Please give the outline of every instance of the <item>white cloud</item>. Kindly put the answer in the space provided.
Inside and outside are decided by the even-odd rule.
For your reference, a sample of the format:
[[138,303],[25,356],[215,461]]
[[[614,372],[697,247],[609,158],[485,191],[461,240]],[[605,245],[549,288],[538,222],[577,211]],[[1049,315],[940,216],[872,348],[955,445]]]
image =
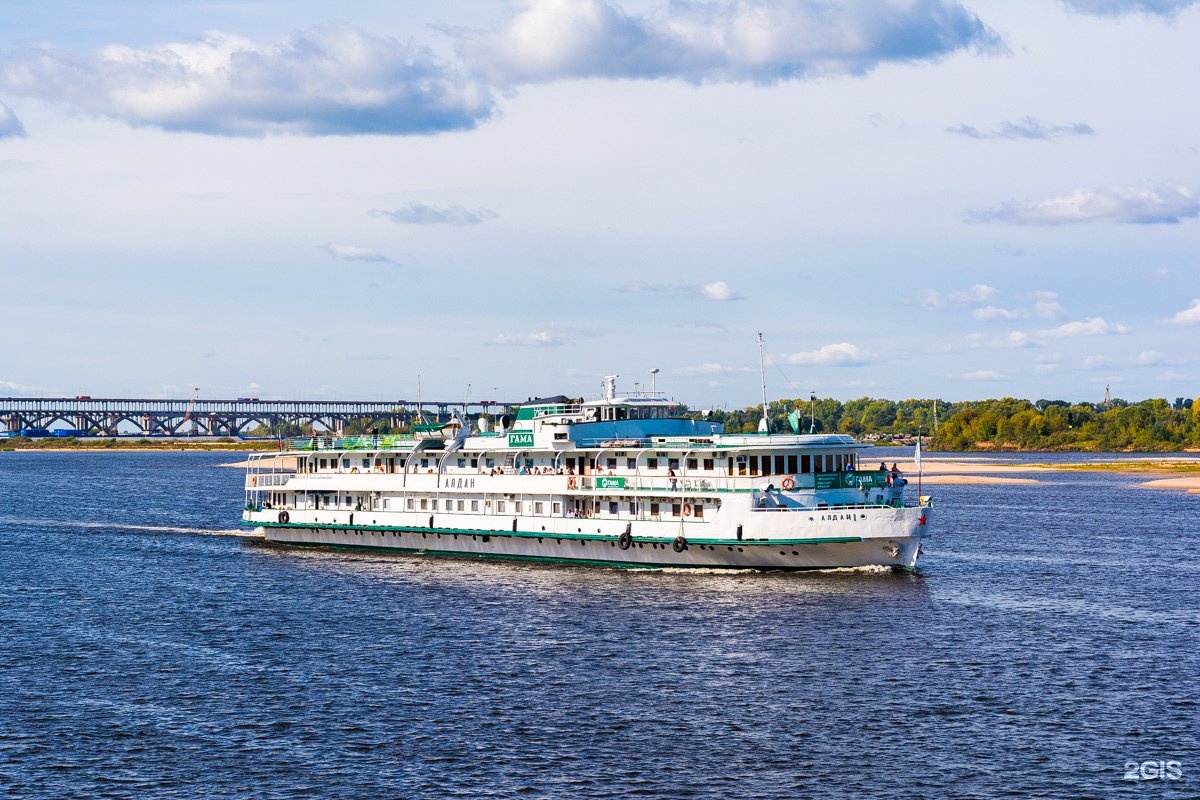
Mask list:
[[971,222],[998,222],[1017,225],[1064,225],[1102,220],[1130,224],[1176,224],[1187,218],[1200,216],[1200,200],[1184,186],[1161,186],[1152,188],[1124,188],[1078,189],[1064,196],[1025,202],[1011,201],[993,209],[968,212],[967,219]]
[[839,343],[826,345],[816,350],[796,353],[786,356],[784,360],[787,364],[833,366],[858,366],[870,363],[869,357],[853,344],[843,342]]
[[961,376],[962,380],[977,381],[995,381],[1008,380],[1008,377],[996,370],[990,369],[985,369],[966,373]]
[[1190,306],[1188,308],[1178,312],[1166,320],[1168,323],[1182,325],[1195,325],[1200,324],[1200,299],[1193,299]]
[[1155,351],[1143,351],[1136,357],[1136,364],[1140,366],[1151,366],[1167,363],[1167,357],[1163,353]]
[[1066,309],[1059,303],[1057,293],[1048,291],[1039,291],[1033,293],[1034,299],[1034,312],[1036,316],[1045,319],[1056,319],[1066,314]]
[[568,337],[562,333],[544,330],[525,334],[501,334],[495,338],[494,343],[498,345],[505,345],[535,347],[559,346],[566,343]]
[[1057,327],[1040,331],[1040,335],[1052,337],[1071,337],[1090,336],[1128,333],[1130,329],[1125,325],[1118,323],[1109,323],[1101,317],[1090,317],[1083,320],[1066,323]]
[[1161,280],[1169,279],[1170,273],[1169,269],[1164,266],[1158,266],[1151,270],[1150,275],[1154,278]]
[[350,245],[329,243],[320,247],[335,258],[345,261],[351,261],[380,263],[392,261],[388,257],[366,248]]
[[497,213],[488,209],[469,210],[455,203],[441,208],[423,203],[415,202],[406,207],[394,210],[372,209],[368,212],[370,216],[385,217],[395,222],[403,224],[430,225],[444,224],[455,226],[467,226],[480,224],[498,217]]
[[0,390],[14,393],[20,395],[36,394],[39,390],[37,388],[10,381],[0,381]]
[[1024,312],[992,306],[986,306],[974,309],[972,316],[977,320],[982,321],[1013,320],[1021,318],[1025,316]]
[[1197,0],[1062,0],[1066,6],[1080,13],[1098,16],[1118,16],[1133,13],[1141,13],[1166,17],[1173,17],[1180,11],[1197,3]]
[[784,3],[749,0],[727,4],[682,2],[669,4],[664,11],[651,15],[630,14],[608,0],[544,0],[520,3],[499,27],[486,31],[449,31],[459,38],[462,57],[471,66],[505,83],[521,83],[592,77],[644,79],[677,78],[697,83],[715,81],[751,81],[763,84],[835,74],[862,75],[882,63],[935,60],[964,49],[1001,50],[1000,39],[974,15],[954,0],[926,0],[903,3],[875,0],[833,4],[819,0],[794,0]]
[[966,305],[986,303],[995,299],[999,294],[999,290],[985,284],[975,284],[965,291],[953,293],[951,296],[951,302],[962,305]]
[[26,136],[26,132],[21,122],[11,108],[0,101],[0,139],[11,138],[22,138]]
[[676,374],[683,376],[712,375],[716,375],[748,372],[750,368],[740,367],[731,367],[722,365],[718,363],[705,363],[697,366],[679,368],[672,371]]
[[1094,355],[1086,357],[1085,358],[1082,363],[1083,368],[1088,369],[1099,369],[1108,366],[1110,362],[1109,359],[1103,356]]
[[1082,123],[1053,124],[1047,125],[1030,115],[1015,121],[1004,121],[990,131],[983,132],[971,125],[962,124],[946,128],[947,132],[977,139],[1025,139],[1044,140],[1063,135],[1092,135],[1096,132],[1089,125]]
[[1008,336],[1008,345],[1015,348],[1031,347],[1035,344],[1026,333],[1018,330],[1012,330]]
[[741,299],[739,295],[724,281],[717,281],[703,285],[701,290],[703,295],[709,299],[715,301],[727,301]]
[[231,136],[259,136],[271,133],[311,135],[424,134],[473,128],[493,114],[491,93],[457,69],[439,62],[430,49],[393,39],[373,36],[342,26],[331,25],[292,34],[269,45],[214,31],[197,41],[161,44],[140,49],[111,44],[90,57],[79,57],[44,46],[10,53],[0,60],[0,88],[11,93],[57,102],[89,114],[122,120],[132,125]]

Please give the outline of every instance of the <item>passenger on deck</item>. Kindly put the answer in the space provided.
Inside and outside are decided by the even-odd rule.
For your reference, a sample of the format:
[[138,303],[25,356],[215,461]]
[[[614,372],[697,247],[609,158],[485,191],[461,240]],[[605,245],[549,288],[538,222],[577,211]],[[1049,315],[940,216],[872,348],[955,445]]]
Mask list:
[[673,491],[677,488],[677,480],[673,469],[669,468],[667,474],[670,481],[670,487]]

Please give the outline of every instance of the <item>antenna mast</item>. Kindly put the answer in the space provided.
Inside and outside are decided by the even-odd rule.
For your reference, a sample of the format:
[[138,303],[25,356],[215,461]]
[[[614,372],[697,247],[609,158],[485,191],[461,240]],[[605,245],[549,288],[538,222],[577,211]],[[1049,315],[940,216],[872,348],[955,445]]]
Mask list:
[[763,334],[759,331],[758,339],[760,354],[760,374],[762,386],[763,406],[762,417],[759,423],[758,429],[760,433],[767,433],[769,430],[767,411],[767,399],[765,379],[765,346]]

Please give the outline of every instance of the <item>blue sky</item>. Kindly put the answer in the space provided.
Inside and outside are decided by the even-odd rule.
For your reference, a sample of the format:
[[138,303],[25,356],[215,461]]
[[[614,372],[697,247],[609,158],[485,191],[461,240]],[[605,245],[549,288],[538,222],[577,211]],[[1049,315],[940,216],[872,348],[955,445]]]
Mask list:
[[769,396],[1102,399],[1105,385],[1126,399],[1200,395],[1200,113],[1193,98],[1200,60],[1200,0],[874,0],[711,3],[550,0],[543,2],[73,2],[45,0],[0,23],[0,270],[8,298],[1,319],[0,394],[188,396],[366,399],[415,398],[419,374],[426,399],[520,399],[536,393],[596,394],[601,376],[617,372],[628,389],[659,367],[658,387],[696,407],[741,407],[760,398],[756,333],[766,336]]

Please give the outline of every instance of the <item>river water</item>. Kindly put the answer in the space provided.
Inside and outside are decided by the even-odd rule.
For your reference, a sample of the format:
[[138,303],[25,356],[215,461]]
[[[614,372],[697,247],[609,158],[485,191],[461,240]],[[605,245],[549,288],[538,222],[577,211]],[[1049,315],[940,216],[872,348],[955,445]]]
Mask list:
[[0,453],[0,793],[11,798],[787,798],[1200,797],[1200,496],[1136,488],[1130,476],[1094,472],[1039,475],[1039,486],[927,486],[937,505],[935,535],[916,575],[864,570],[790,574],[652,572],[300,551],[266,545],[240,529],[241,472],[219,467],[228,453],[22,453]]

